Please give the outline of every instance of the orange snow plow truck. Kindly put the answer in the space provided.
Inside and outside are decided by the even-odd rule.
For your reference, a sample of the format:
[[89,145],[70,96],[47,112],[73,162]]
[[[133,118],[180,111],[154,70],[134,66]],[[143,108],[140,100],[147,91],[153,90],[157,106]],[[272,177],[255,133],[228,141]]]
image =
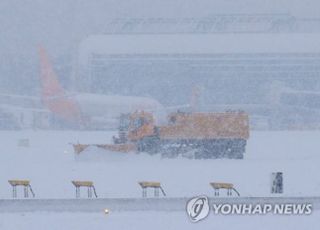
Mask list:
[[75,152],[79,154],[90,146],[95,146],[112,151],[121,152],[145,152],[151,154],[160,154],[164,157],[175,157],[182,156],[190,158],[202,159],[211,158],[227,158],[242,159],[244,155],[247,140],[249,137],[249,119],[247,114],[243,112],[204,113],[189,113],[177,112],[169,115],[167,125],[161,126],[156,126],[152,113],[142,111],[120,116],[119,137],[113,137],[114,144],[98,144],[94,145],[76,144],[73,145]]

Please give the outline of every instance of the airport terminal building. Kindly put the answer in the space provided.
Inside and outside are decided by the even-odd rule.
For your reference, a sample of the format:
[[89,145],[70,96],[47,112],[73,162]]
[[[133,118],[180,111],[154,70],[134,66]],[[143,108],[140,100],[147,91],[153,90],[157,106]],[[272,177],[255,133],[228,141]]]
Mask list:
[[280,129],[284,128],[299,129],[320,128],[320,93],[320,74],[320,35],[313,33],[236,33],[220,33],[215,34],[120,34],[89,36],[80,43],[78,66],[78,88],[87,91],[102,93],[152,97],[167,107],[172,107],[189,104],[192,90],[195,86],[200,88],[197,110],[202,111],[242,110],[250,112],[252,127],[258,129]]

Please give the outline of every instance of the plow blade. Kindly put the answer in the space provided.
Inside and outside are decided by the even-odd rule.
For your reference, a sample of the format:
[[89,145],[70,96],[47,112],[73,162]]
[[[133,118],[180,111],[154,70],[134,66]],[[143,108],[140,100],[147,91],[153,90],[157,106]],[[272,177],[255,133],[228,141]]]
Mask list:
[[119,152],[126,153],[136,151],[136,146],[137,145],[129,143],[131,144],[73,144],[74,152],[78,154],[79,154],[89,147],[92,146],[98,147],[103,149],[115,152]]

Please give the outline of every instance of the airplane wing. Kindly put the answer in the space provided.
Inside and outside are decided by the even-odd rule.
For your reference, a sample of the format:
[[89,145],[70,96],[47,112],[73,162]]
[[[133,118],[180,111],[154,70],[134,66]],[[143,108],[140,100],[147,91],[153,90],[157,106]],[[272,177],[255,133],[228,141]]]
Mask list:
[[41,100],[39,97],[24,95],[6,94],[0,94],[0,105],[10,105],[23,108],[41,108]]

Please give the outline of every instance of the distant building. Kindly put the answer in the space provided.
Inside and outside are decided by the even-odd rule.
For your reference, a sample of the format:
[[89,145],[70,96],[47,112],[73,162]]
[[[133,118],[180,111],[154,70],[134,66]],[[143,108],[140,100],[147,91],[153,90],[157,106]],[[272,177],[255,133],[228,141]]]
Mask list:
[[188,33],[196,34],[209,33],[303,33],[311,33],[320,32],[320,19],[314,18],[300,18],[290,14],[215,14],[204,17],[174,18],[163,18],[159,17],[149,18],[120,18],[106,19],[102,33],[107,34],[165,34]]
[[199,110],[206,110],[215,111],[241,109],[251,113],[253,127],[278,129],[283,128],[303,129],[320,127],[320,105],[316,104],[311,108],[302,97],[299,103],[291,103],[286,95],[301,91],[306,91],[310,94],[317,94],[320,89],[320,80],[319,76],[320,66],[320,35],[316,34],[256,34],[186,34],[172,35],[168,34],[140,35],[106,35],[90,36],[81,43],[79,53],[79,64],[77,80],[78,88],[86,91],[104,93],[152,97],[169,107],[188,104],[190,100],[192,88],[196,85],[202,89],[199,104]]

